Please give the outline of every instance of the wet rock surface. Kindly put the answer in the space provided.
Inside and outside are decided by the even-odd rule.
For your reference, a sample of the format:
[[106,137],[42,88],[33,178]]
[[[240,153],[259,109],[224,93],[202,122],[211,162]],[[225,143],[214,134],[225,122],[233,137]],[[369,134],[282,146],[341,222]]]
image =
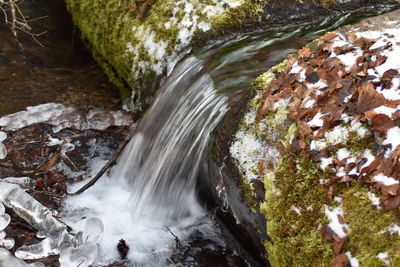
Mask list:
[[29,0],[20,2],[21,11],[31,20],[32,33],[45,33],[37,37],[38,43],[29,35],[19,31],[18,39],[24,50],[20,49],[10,29],[10,25],[0,24],[0,87],[2,91],[0,98],[0,116],[16,112],[23,109],[27,106],[31,106],[49,102],[55,102],[69,104],[79,104],[81,109],[87,110],[94,107],[116,109],[120,108],[120,99],[118,91],[108,80],[102,69],[97,65],[81,40],[75,33],[70,16],[66,10],[63,1],[49,1]]

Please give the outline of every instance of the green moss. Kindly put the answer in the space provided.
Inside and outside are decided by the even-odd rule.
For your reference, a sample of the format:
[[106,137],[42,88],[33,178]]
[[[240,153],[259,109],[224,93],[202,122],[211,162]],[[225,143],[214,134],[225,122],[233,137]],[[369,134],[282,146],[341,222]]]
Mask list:
[[288,130],[288,131],[283,142],[284,147],[287,148],[290,144],[293,138],[296,136],[298,128],[296,123],[292,123]]
[[346,147],[351,153],[356,155],[363,152],[368,149],[372,151],[374,150],[374,140],[373,136],[369,136],[364,138],[360,138],[355,132],[351,132],[349,135],[348,141],[346,143],[343,147]]
[[250,209],[252,212],[256,212],[259,208],[259,204],[257,202],[254,198],[254,190],[252,186],[249,182],[249,181],[242,177],[240,183],[241,191],[241,195],[242,199]]
[[391,262],[391,266],[399,266],[400,261],[400,236],[397,234],[391,235],[387,230],[394,224],[399,222],[400,215],[398,210],[391,211],[382,213],[382,211],[373,207],[372,206],[367,194],[371,189],[367,186],[361,186],[357,184],[344,191],[341,195],[343,199],[343,206],[345,221],[348,223],[351,230],[349,236],[345,249],[351,251],[352,255],[359,260],[361,266],[384,266],[383,262],[376,257],[377,253],[387,252],[389,256],[388,258]]
[[[271,173],[267,174],[264,180],[267,189],[266,200],[261,206],[261,210],[267,221],[267,230],[272,242],[265,242],[268,258],[272,266],[329,266],[333,255],[330,244],[323,243],[319,230],[320,226],[327,223],[324,211],[323,205],[330,202],[327,196],[327,190],[323,186],[319,185],[318,180],[324,175],[319,169],[316,163],[306,158],[304,154],[291,153],[284,156],[276,170],[272,180]],[[299,215],[290,208],[297,207],[301,212]]]

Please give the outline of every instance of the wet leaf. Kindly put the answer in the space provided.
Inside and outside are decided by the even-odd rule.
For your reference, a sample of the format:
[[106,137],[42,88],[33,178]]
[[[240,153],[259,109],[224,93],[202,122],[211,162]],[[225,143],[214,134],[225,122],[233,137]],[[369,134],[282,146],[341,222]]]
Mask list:
[[394,185],[390,185],[388,186],[382,185],[382,191],[384,194],[388,194],[392,196],[396,196],[399,192],[400,186],[400,184],[392,184]]
[[321,232],[320,232],[322,236],[323,242],[329,242],[333,240],[334,240],[334,233],[327,225],[322,227],[321,228]]
[[317,83],[320,79],[317,72],[316,73],[315,71],[310,74],[311,75],[306,76],[306,81],[307,81],[314,84],[315,83]]

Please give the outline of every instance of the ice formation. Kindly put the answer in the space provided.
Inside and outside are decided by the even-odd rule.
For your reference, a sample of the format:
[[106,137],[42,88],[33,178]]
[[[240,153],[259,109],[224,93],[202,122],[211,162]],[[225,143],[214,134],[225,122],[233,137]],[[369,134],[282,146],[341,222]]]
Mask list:
[[[94,218],[88,219],[83,233],[78,234],[75,236],[69,233],[66,225],[54,218],[52,212],[28,194],[17,185],[18,181],[25,184],[30,178],[8,178],[0,180],[0,200],[8,207],[14,210],[14,212],[27,222],[33,227],[39,231],[38,236],[45,237],[42,241],[36,244],[21,247],[16,250],[15,255],[21,259],[37,259],[58,254],[62,251],[73,251],[70,257],[65,254],[63,258],[64,262],[74,262],[74,260],[79,255],[78,259],[86,264],[80,266],[88,266],[93,262],[96,257],[98,249],[96,243],[100,238],[103,231],[103,225],[98,219]],[[8,254],[8,251],[3,253],[4,262],[11,262],[16,265],[4,265],[7,266],[43,266],[39,264],[35,265],[28,265]],[[10,223],[10,216],[4,213],[4,207],[2,203],[0,206],[0,230],[2,230]],[[4,231],[0,239],[1,244],[8,249],[12,248],[14,244],[14,240],[5,238]],[[65,266],[74,266],[66,264]]]
[[[54,131],[57,132],[64,128],[75,128],[80,130],[91,129],[97,129],[102,130],[112,125],[123,126],[131,124],[131,118],[121,111],[112,111],[108,112],[98,109],[91,110],[86,116],[78,111],[73,107],[55,103],[48,103],[39,105],[26,107],[26,110],[11,114],[0,118],[0,128],[7,131],[15,130],[37,123],[48,123],[54,126]],[[2,152],[0,142],[0,158]],[[0,133],[0,139],[5,135]]]
[[2,131],[0,131],[0,159],[4,159],[5,158],[7,154],[7,150],[4,144],[3,145],[3,141],[7,138],[7,136],[6,132]]
[[5,214],[5,208],[1,201],[0,204],[0,246],[2,246],[7,249],[10,249],[14,247],[15,242],[13,238],[6,238],[6,234],[3,230],[9,225],[11,218],[6,212]]
[[2,248],[0,248],[0,266],[9,267],[42,267],[46,266],[42,263],[36,263],[28,264],[23,261],[22,260],[15,257],[6,249]]

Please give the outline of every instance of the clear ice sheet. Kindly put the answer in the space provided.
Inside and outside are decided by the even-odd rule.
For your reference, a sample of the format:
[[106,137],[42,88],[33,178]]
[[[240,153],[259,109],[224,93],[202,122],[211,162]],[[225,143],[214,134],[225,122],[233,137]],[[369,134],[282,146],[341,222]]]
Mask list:
[[28,264],[23,261],[22,260],[15,257],[6,249],[2,248],[0,248],[0,266],[9,267],[44,267],[46,266],[42,263],[36,263]]
[[83,267],[87,267],[94,263],[97,257],[99,249],[97,245],[89,242],[87,242],[77,247],[66,247],[62,249],[61,248],[59,261],[60,261],[62,267],[77,267],[75,266]]

